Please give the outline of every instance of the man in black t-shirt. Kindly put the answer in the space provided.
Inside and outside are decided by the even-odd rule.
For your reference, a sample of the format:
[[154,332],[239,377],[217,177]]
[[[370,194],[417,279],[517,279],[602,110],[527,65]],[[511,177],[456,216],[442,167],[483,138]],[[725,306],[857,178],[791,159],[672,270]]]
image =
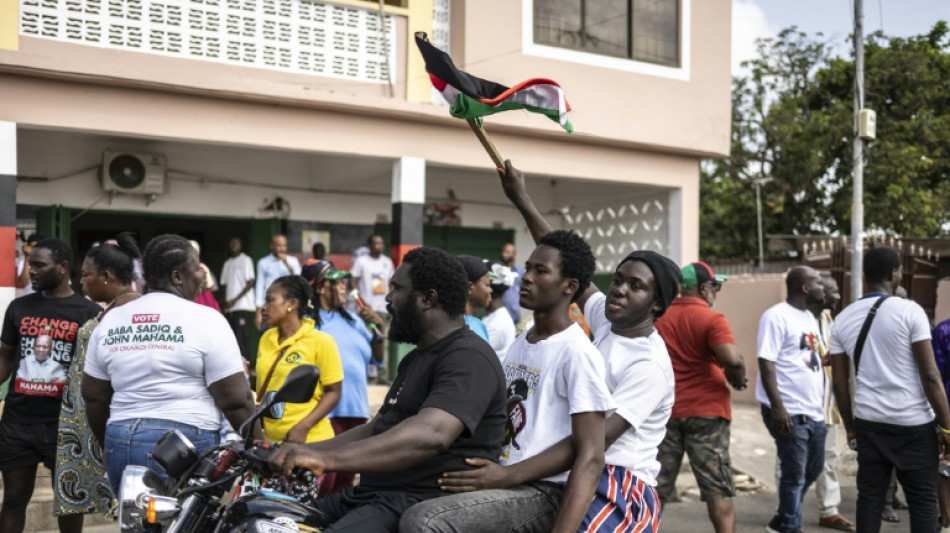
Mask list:
[[316,502],[315,507],[325,515],[324,533],[347,531],[372,532],[396,532],[400,515],[416,502],[443,495],[436,481],[443,472],[470,468],[464,459],[474,457],[495,461],[499,456],[507,418],[505,410],[506,394],[505,376],[492,347],[468,329],[463,318],[468,291],[468,280],[460,261],[441,250],[422,247],[408,253],[390,281],[387,309],[393,318],[388,335],[392,341],[418,345],[399,365],[397,377],[377,415],[369,422],[326,441],[305,445],[283,445],[271,460],[274,469],[286,474],[298,467],[312,470],[319,475],[325,471],[361,472],[360,485]]
[[[58,420],[66,370],[75,356],[77,332],[80,326],[100,311],[100,307],[72,291],[69,283],[72,252],[68,244],[58,239],[43,239],[34,246],[28,259],[30,277],[35,293],[14,300],[6,310],[0,334],[0,382],[12,377],[0,422],[0,470],[2,474],[4,491],[0,519],[0,532],[21,533],[25,525],[26,508],[32,496],[37,467],[41,462],[52,471],[55,465]],[[58,516],[60,532],[82,532],[83,514]]]

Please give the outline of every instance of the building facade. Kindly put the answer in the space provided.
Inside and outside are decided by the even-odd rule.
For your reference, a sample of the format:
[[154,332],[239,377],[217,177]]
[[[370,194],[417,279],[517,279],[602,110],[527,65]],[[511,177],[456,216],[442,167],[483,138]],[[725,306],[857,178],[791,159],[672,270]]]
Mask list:
[[[451,117],[432,89],[411,36],[422,30],[465,71],[507,85],[535,76],[558,80],[572,105],[575,133],[568,135],[544,117],[516,111],[487,118],[486,128],[502,154],[527,173],[533,198],[555,227],[575,228],[590,239],[599,258],[598,271],[611,272],[620,257],[634,249],[656,249],[681,262],[695,259],[698,252],[699,161],[728,153],[730,120],[730,0],[415,0],[0,0],[0,212],[0,286],[12,287],[16,229],[69,240],[80,255],[93,243],[127,229],[145,239],[172,230],[200,241],[205,262],[218,270],[229,235],[243,236],[254,259],[264,254],[270,233],[288,232],[291,251],[309,257],[308,242],[327,239],[331,253],[348,254],[372,232],[426,221],[424,242],[493,258],[501,241],[514,240],[522,261],[532,246],[528,230],[501,193],[493,165],[465,123]],[[420,206],[418,210],[393,211],[404,203]],[[14,295],[8,287],[0,297],[2,306]]]

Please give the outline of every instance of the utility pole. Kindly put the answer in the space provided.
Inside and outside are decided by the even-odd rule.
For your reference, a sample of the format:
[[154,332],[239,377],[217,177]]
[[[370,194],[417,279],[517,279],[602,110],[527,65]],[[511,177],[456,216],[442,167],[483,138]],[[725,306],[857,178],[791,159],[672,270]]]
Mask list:
[[764,243],[762,217],[761,194],[761,185],[770,182],[773,178],[761,176],[752,180],[755,187],[756,197],[757,226],[758,234],[758,269],[762,270],[764,266]]
[[863,201],[863,162],[864,141],[859,132],[861,122],[861,112],[864,107],[864,55],[863,32],[863,0],[854,0],[854,38],[855,64],[854,107],[853,173],[853,198],[851,218],[852,251],[851,272],[851,295],[852,301],[857,301],[862,295],[863,253],[864,208]]

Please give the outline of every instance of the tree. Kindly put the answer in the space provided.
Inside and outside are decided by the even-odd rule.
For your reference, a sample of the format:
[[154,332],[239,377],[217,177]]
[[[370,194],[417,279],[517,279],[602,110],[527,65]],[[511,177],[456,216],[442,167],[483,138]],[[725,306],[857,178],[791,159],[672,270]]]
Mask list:
[[[734,79],[732,150],[731,157],[703,164],[701,175],[701,252],[704,257],[751,257],[755,255],[755,202],[750,179],[763,175],[775,180],[763,187],[763,223],[766,234],[850,234],[854,65],[851,59],[829,56],[829,45],[790,27],[775,38],[758,41],[758,57],[748,63],[749,76]],[[865,222],[868,229],[895,236],[945,235],[950,206],[950,161],[946,139],[950,138],[950,90],[945,81],[950,73],[949,31],[945,22],[938,22],[928,34],[909,38],[889,38],[879,33],[868,36],[866,47],[866,107],[877,111],[877,140],[868,143],[865,158]]]

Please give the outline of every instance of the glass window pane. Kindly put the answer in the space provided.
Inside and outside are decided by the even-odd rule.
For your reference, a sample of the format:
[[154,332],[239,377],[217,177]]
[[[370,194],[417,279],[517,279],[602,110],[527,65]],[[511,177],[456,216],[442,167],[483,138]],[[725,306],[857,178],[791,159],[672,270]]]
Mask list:
[[674,66],[679,66],[679,0],[633,0],[632,28],[633,40],[633,58],[639,60]]
[[628,24],[628,0],[534,0],[534,42],[611,56],[629,57]]

